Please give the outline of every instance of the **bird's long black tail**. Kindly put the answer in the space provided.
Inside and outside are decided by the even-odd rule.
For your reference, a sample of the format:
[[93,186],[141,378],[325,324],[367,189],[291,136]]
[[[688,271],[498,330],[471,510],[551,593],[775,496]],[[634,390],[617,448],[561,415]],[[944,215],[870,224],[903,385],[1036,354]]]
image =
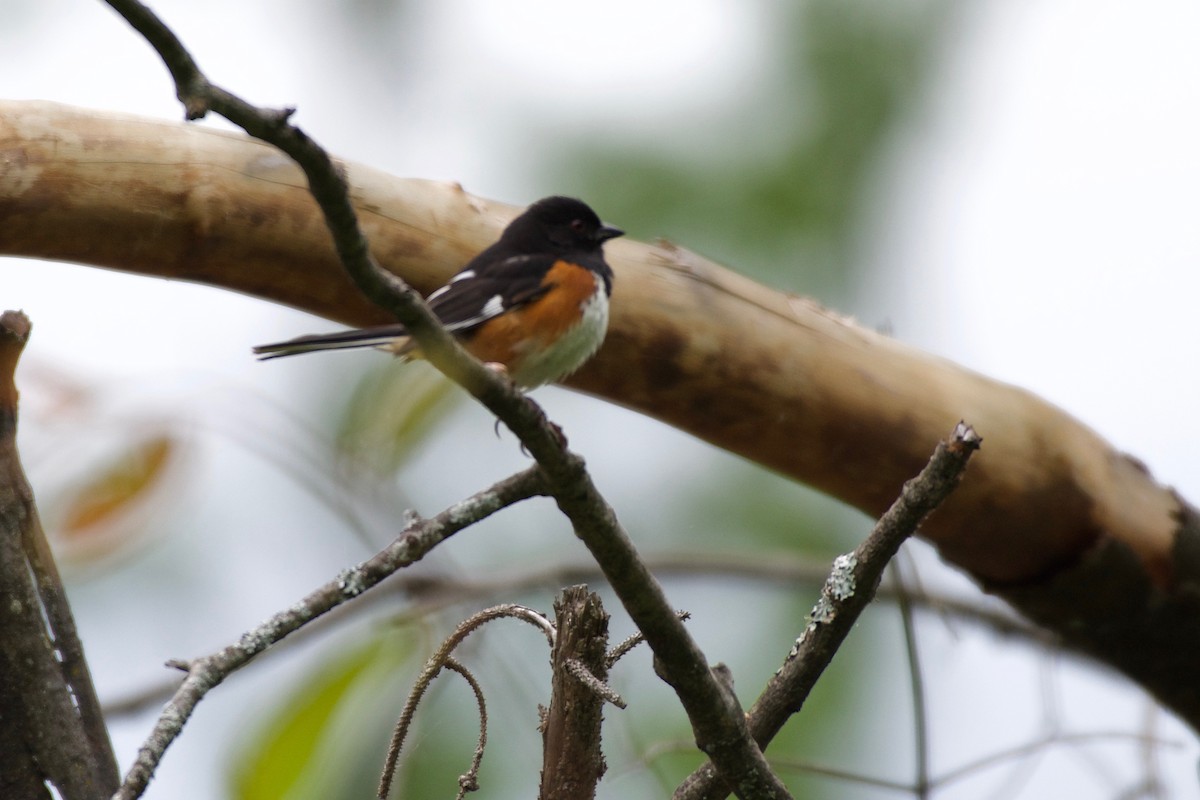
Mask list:
[[252,351],[262,360],[320,351],[365,348],[376,348],[395,344],[409,335],[404,327],[397,324],[361,329],[355,329],[327,334],[308,335],[282,342],[256,346]]

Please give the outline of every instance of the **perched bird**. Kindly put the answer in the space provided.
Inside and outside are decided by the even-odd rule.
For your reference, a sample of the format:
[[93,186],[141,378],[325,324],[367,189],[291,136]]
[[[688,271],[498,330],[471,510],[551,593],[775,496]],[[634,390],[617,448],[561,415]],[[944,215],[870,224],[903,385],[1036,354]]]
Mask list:
[[[577,199],[554,196],[537,201],[505,228],[498,241],[475,257],[445,285],[425,298],[432,311],[475,357],[490,365],[502,367],[519,387],[531,388],[560,379],[575,371],[597,351],[606,333],[613,272],[604,259],[602,245],[624,232],[603,224],[592,209]],[[316,351],[374,347],[406,359],[421,357],[403,325],[389,325],[308,336],[253,348],[263,360]]]

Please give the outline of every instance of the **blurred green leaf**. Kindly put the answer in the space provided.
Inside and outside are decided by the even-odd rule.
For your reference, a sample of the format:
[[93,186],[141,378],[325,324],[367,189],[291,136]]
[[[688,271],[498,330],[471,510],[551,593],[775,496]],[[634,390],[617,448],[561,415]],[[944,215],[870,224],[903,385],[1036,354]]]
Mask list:
[[239,747],[232,771],[230,797],[242,800],[325,800],[371,796],[383,762],[388,730],[403,701],[382,702],[380,698],[403,697],[402,667],[412,656],[411,638],[391,631],[327,660],[289,692],[279,709],[268,718],[251,743]]
[[420,366],[388,364],[366,374],[355,388],[342,413],[337,436],[339,454],[353,463],[383,474],[393,474],[429,435],[456,404],[453,384],[434,369]]

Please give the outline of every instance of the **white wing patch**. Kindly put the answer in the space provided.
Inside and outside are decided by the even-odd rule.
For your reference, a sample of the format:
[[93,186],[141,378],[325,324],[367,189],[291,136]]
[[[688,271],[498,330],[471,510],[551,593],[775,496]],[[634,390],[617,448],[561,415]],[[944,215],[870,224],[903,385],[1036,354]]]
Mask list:
[[446,329],[451,332],[471,327],[498,316],[505,311],[502,295],[494,295],[486,302],[477,314],[469,318],[447,325]]
[[481,319],[489,319],[499,315],[504,311],[503,298],[499,295],[495,295],[486,302],[479,315]]
[[473,278],[477,275],[474,270],[463,270],[452,277],[448,283],[431,293],[425,300],[428,303],[445,294],[449,291],[451,285],[457,282]]

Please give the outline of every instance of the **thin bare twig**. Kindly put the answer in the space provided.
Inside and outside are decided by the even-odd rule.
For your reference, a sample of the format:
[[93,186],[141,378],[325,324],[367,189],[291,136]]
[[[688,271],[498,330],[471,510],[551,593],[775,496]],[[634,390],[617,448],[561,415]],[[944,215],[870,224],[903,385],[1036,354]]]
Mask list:
[[[793,591],[797,584],[822,583],[828,574],[828,563],[790,553],[695,553],[682,554],[665,553],[648,556],[645,561],[654,574],[664,579],[703,579],[720,578],[745,580],[757,586],[773,584],[784,591]],[[583,583],[592,584],[604,578],[596,564],[579,562],[551,565],[496,575],[442,578],[423,575],[398,578],[398,588],[402,587],[433,610],[455,603],[517,590]],[[971,600],[922,590],[908,595],[915,608],[965,621],[1004,637],[1014,637],[1032,644],[1051,648],[1062,647],[1061,641],[1050,632],[1035,628],[1014,615],[984,600]],[[896,602],[901,589],[891,585],[882,585],[877,592],[876,600]],[[1068,650],[1067,655],[1082,655]]]
[[[1084,743],[1129,741],[1147,748],[1183,748],[1183,742],[1158,738],[1142,733],[1118,732],[1096,732],[1074,733],[1051,731],[1028,742],[1004,749],[979,757],[947,771],[942,776],[929,780],[930,790],[936,791],[956,782],[964,780],[979,772],[997,767],[1008,761],[1026,758],[1043,748]],[[872,776],[807,760],[790,758],[773,758],[772,762],[777,770],[824,777],[853,784],[886,789],[909,795],[917,794],[920,788],[914,783]],[[690,752],[691,743],[684,740],[669,740],[653,743],[643,748],[642,766],[647,765],[666,755]],[[1012,796],[1009,791],[996,796]]]
[[[480,611],[459,624],[429,659],[415,682],[393,733],[382,773],[377,795],[381,800],[385,800],[389,794],[396,770],[400,753],[420,702],[442,669],[450,666],[453,652],[464,639],[487,622],[503,618],[513,618],[527,622],[542,630],[551,648],[555,642],[555,626],[542,614],[526,607],[515,604],[505,604]],[[481,695],[472,676],[459,665],[455,670],[464,675],[476,690],[481,710],[481,724],[486,726],[486,716]],[[475,761],[468,775],[472,776],[477,772],[486,738],[486,730],[481,735]]]
[[580,661],[576,659],[566,659],[563,663],[567,670],[571,674],[591,692],[603,700],[621,709],[627,708],[627,703],[613,688],[599,679]]
[[[605,660],[608,667],[610,668],[631,651],[644,642],[645,638],[639,630],[630,635],[607,653]],[[691,616],[690,612],[684,611],[677,611],[676,614],[678,619],[682,622],[686,622]]]
[[1162,747],[1181,748],[1182,742],[1156,739],[1144,735],[1118,731],[1098,731],[1082,733],[1068,733],[1052,731],[1034,740],[989,754],[980,757],[946,772],[931,782],[931,789],[941,789],[948,785],[965,779],[976,773],[1000,765],[1007,761],[1026,757],[1050,746],[1094,742],[1130,740]]
[[398,570],[424,557],[432,548],[452,535],[503,508],[544,492],[544,485],[539,470],[531,468],[508,478],[450,507],[433,517],[416,521],[382,551],[319,588],[288,609],[278,613],[243,635],[238,642],[210,655],[180,664],[187,672],[187,676],[167,704],[116,795],[117,800],[134,800],[143,793],[167,749],[178,736],[199,702],[211,689],[269,647],[333,608],[358,596]]
[[221,115],[251,135],[280,149],[303,170],[311,193],[321,209],[337,255],[354,281],[370,300],[406,326],[427,359],[456,382],[481,398],[520,392],[466,353],[452,336],[445,331],[417,293],[396,276],[380,268],[371,253],[350,198],[344,171],[325,151],[300,128],[290,123],[294,108],[273,109],[257,107],[208,80],[180,40],[149,8],[136,0],[104,0],[152,45],[170,72],[188,120],[200,119],[211,111]]
[[472,673],[463,665],[454,658],[447,658],[444,665],[446,669],[456,672],[461,675],[471,688],[476,701],[480,719],[480,729],[477,743],[469,770],[458,779],[459,790],[456,796],[456,800],[462,800],[468,792],[477,791],[479,787],[478,775],[486,748],[488,721],[485,696],[479,683]]
[[[879,520],[867,538],[854,552],[837,557],[808,623],[787,658],[748,713],[750,730],[761,747],[765,747],[792,714],[798,713],[814,685],[832,659],[859,616],[873,598],[885,568],[905,540],[913,534],[921,522],[956,488],[971,455],[979,448],[982,440],[970,426],[960,422],[948,441],[940,442],[926,467],[902,488],[900,496]],[[721,785],[711,765],[704,765],[687,778],[674,793],[677,800],[724,797],[728,792]]]
[[914,723],[913,728],[913,743],[915,763],[915,776],[916,794],[919,800],[926,800],[930,795],[930,757],[928,731],[928,710],[925,694],[925,687],[915,626],[915,616],[910,594],[905,587],[900,565],[895,565],[891,573],[897,588],[897,604],[901,617],[909,668],[910,690]]
[[[362,613],[382,602],[392,602],[397,594],[416,601],[394,617],[401,621],[422,618],[449,606],[539,588],[551,589],[572,584],[603,582],[603,575],[594,561],[544,566],[505,574],[462,577],[419,575],[398,575],[354,604],[340,607],[263,655],[267,657],[283,652],[308,636],[322,633],[344,613]],[[758,587],[770,582],[784,591],[794,591],[797,583],[821,583],[827,575],[828,565],[792,553],[657,554],[646,559],[651,571],[662,579],[723,578],[751,581]],[[1062,645],[1052,633],[1028,625],[1012,614],[977,600],[967,600],[922,589],[915,591],[889,583],[881,586],[875,600],[895,603],[906,593],[914,609],[960,620],[1002,636],[1016,638],[1031,645],[1052,648]],[[165,703],[179,685],[179,678],[170,678],[120,697],[106,700],[102,705],[106,718],[140,712],[149,706]],[[610,667],[630,648],[645,641],[637,632],[609,652]],[[1074,651],[1064,650],[1062,654],[1079,656]]]

